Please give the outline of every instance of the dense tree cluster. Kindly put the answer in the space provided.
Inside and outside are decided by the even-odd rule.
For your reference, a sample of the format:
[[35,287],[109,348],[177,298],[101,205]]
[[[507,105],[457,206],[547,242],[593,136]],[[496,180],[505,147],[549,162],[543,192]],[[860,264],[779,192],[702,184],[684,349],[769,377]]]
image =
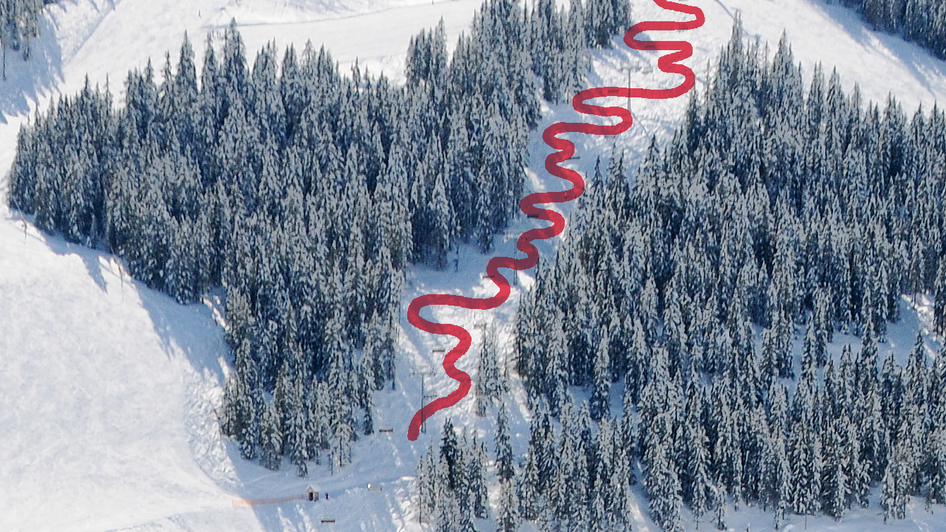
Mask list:
[[[109,91],[87,86],[75,97],[64,97],[21,131],[10,179],[10,206],[35,217],[36,226],[74,242],[103,248],[120,256],[137,279],[184,302],[195,301],[205,291],[222,285],[227,293],[228,341],[234,353],[235,369],[227,383],[222,429],[241,443],[243,454],[275,469],[286,455],[303,475],[308,461],[328,449],[333,467],[346,463],[357,432],[372,433],[371,392],[394,382],[394,352],[404,268],[409,261],[444,267],[451,247],[472,240],[488,251],[493,234],[508,223],[522,194],[525,147],[529,130],[539,121],[539,81],[551,98],[559,98],[581,75],[580,50],[603,40],[589,37],[624,26],[630,10],[626,1],[590,0],[586,22],[579,2],[575,12],[557,11],[547,1],[531,12],[508,0],[493,0],[483,5],[468,36],[462,36],[448,61],[443,24],[410,40],[405,87],[392,86],[384,76],[372,78],[355,66],[350,76],[341,76],[329,53],[308,46],[301,54],[289,47],[279,63],[274,44],[262,49],[249,69],[242,40],[234,24],[222,34],[222,51],[209,35],[199,76],[190,42],[185,38],[175,69],[169,55],[158,82],[152,67],[128,73],[124,106],[116,110]],[[485,399],[497,395],[492,385],[483,390]]]
[[3,56],[2,73],[4,79],[6,79],[6,50],[20,51],[25,59],[29,59],[31,52],[31,40],[39,36],[39,18],[45,4],[52,3],[53,0],[0,0],[0,48]]
[[538,405],[531,426],[527,458],[519,470],[518,493],[522,518],[537,521],[547,528],[557,526],[562,530],[585,530],[593,532],[630,530],[627,490],[636,481],[632,469],[633,443],[622,438],[624,431],[619,422],[614,422],[606,415],[594,424],[587,404],[574,406],[567,395],[558,417],[559,423],[555,424],[543,402]]
[[[569,386],[588,386],[591,392],[588,417],[607,421],[609,386],[624,378],[625,398],[621,423],[623,442],[642,466],[654,520],[667,530],[679,530],[682,503],[699,516],[723,507],[722,500],[774,508],[777,522],[789,511],[803,515],[821,512],[837,517],[848,507],[866,504],[868,488],[883,482],[885,516],[902,517],[908,495],[925,496],[930,503],[943,503],[946,473],[946,353],[940,353],[933,366],[920,339],[903,368],[890,356],[879,366],[877,342],[884,340],[887,322],[897,320],[903,294],[933,293],[936,328],[946,333],[946,204],[946,117],[939,108],[907,118],[892,97],[883,108],[843,94],[836,73],[827,80],[818,68],[807,91],[784,38],[772,58],[756,44],[745,46],[738,26],[706,93],[692,100],[685,123],[665,149],[652,147],[631,190],[619,156],[597,171],[580,202],[553,266],[540,267],[533,290],[522,300],[518,317],[517,370],[524,377],[531,405],[561,417],[569,407]],[[831,359],[826,348],[836,330],[861,335],[864,347]],[[561,449],[554,455],[570,468],[578,459]],[[546,492],[544,501],[561,514],[561,500]],[[794,355],[796,331],[803,335],[801,362]],[[539,450],[528,460],[542,460]],[[725,516],[711,517],[721,526]]]
[[436,530],[446,532],[462,530],[473,530],[473,518],[487,518],[488,507],[487,478],[487,456],[485,445],[474,435],[469,439],[464,431],[459,438],[450,420],[447,420],[442,430],[442,441],[438,453],[432,446],[418,464],[419,509],[422,519],[438,524]]
[[467,442],[465,436],[459,446],[450,420],[445,423],[438,461],[434,449],[429,450],[418,468],[418,489],[423,513],[445,531],[469,530],[473,518],[487,517],[487,507],[479,508],[489,485],[497,486],[499,493],[496,515],[497,531],[515,532],[524,519],[539,522],[542,530],[580,530],[594,532],[630,530],[627,490],[635,481],[631,466],[633,443],[623,439],[624,429],[605,418],[597,424],[593,423],[587,405],[576,406],[567,398],[557,423],[543,406],[539,408],[532,422],[527,459],[521,465],[513,459],[510,441],[508,413],[504,403],[498,411],[492,468],[486,469],[485,452],[475,440]]
[[570,102],[575,93],[584,88],[581,84],[584,60],[582,54],[585,47],[607,47],[615,34],[623,33],[630,23],[631,11],[629,0],[571,0],[567,11],[564,7],[555,10],[555,0],[539,0],[530,18],[531,22],[528,32],[532,53],[533,71],[542,78],[542,92],[545,99],[552,102]]
[[475,386],[476,415],[482,417],[486,415],[487,409],[494,401],[502,402],[503,394],[508,391],[508,368],[499,366],[500,352],[496,340],[495,330],[490,329],[485,332],[483,341],[478,354],[478,362]]
[[928,49],[938,58],[946,60],[946,4],[939,0],[833,0],[858,11],[869,24],[882,31],[901,35],[906,39]]

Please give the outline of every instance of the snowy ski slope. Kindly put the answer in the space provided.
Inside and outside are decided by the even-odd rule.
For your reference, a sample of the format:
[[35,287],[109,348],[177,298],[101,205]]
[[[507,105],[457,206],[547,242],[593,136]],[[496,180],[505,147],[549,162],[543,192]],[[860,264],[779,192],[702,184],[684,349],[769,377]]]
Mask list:
[[[433,418],[416,443],[405,438],[408,420],[419,407],[420,382],[412,373],[438,367],[430,352],[437,341],[403,323],[397,390],[377,394],[376,426],[394,428],[394,435],[378,434],[354,446],[354,463],[332,477],[325,466],[311,466],[310,479],[298,479],[289,471],[272,472],[241,460],[235,447],[220,439],[215,415],[226,370],[223,331],[215,320],[221,304],[211,296],[205,305],[182,306],[130,280],[113,257],[42,234],[6,208],[5,175],[15,152],[16,132],[36,107],[45,109],[50,98],[79,91],[87,74],[93,84],[107,81],[120,102],[127,69],[144,67],[150,57],[159,71],[167,49],[175,59],[185,30],[195,44],[199,63],[206,33],[237,19],[250,61],[264,43],[274,39],[278,46],[325,43],[345,71],[356,58],[371,71],[401,80],[408,37],[444,18],[450,46],[467,27],[480,0],[438,1],[394,0],[65,0],[48,8],[32,62],[10,61],[7,81],[0,83],[0,516],[0,530],[139,530],[323,530],[322,517],[335,517],[334,530],[421,530],[411,498],[413,468],[447,415],[491,441],[492,421],[473,417],[471,400]],[[848,11],[816,0],[699,0],[708,24],[684,37],[693,44],[699,90],[719,47],[729,39],[733,17],[740,12],[747,34],[775,45],[784,29],[807,76],[816,61],[838,69],[847,90],[857,81],[866,100],[883,101],[891,91],[911,115],[916,106],[946,105],[946,64],[894,37],[873,33]],[[595,152],[607,156],[614,144],[636,161],[651,135],[664,140],[678,123],[686,101],[633,102],[638,124],[619,139],[580,139],[578,169],[592,170]],[[460,251],[459,272],[412,268],[404,305],[419,294],[439,291],[477,296],[493,291],[480,276],[489,257],[465,247]],[[631,63],[631,84],[652,87],[676,84],[647,71],[657,56],[622,49],[596,52],[588,86],[626,85]],[[434,311],[438,318],[471,324],[489,322],[508,340],[520,288],[515,288],[508,304],[491,313],[446,309]],[[839,524],[827,518],[808,518],[811,530],[869,530],[881,528],[878,505],[846,515]],[[888,348],[902,355],[912,346],[914,331],[928,324],[928,302],[920,301],[919,313],[906,313],[903,323],[892,328]],[[906,519],[882,530],[946,530],[946,510],[930,516],[916,500]],[[329,500],[253,507],[233,506],[234,499],[256,499],[301,494],[309,484],[332,495]],[[522,390],[514,387],[512,429],[516,453],[523,452],[528,428]],[[547,148],[533,135],[528,192],[558,187],[539,176]],[[732,529],[770,530],[771,518],[752,508],[728,515]],[[497,239],[497,254],[511,254],[515,237],[532,222],[524,218]],[[568,106],[547,107],[539,130],[556,121],[580,119]],[[635,20],[666,18],[662,10],[642,0],[633,1]],[[448,394],[454,382],[436,373],[426,378],[427,393]],[[654,530],[643,501],[634,511],[635,530]],[[539,243],[543,257],[551,258],[555,243]],[[468,356],[458,367],[473,372],[476,357]],[[367,492],[366,483],[381,482],[383,492]],[[800,531],[804,521],[792,516],[787,526]],[[532,279],[521,273],[519,286],[528,286]]]

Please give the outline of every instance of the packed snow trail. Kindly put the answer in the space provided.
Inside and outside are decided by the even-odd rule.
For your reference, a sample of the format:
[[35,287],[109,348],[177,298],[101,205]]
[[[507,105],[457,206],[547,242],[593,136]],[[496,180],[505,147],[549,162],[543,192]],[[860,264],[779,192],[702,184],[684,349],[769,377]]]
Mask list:
[[444,356],[443,367],[447,375],[459,383],[459,387],[447,396],[438,398],[421,408],[412,418],[408,431],[408,440],[416,441],[422,423],[438,411],[456,404],[469,392],[471,381],[468,374],[456,368],[457,361],[470,349],[472,339],[469,332],[459,325],[435,323],[420,317],[420,311],[426,306],[454,306],[472,310],[485,310],[500,307],[507,299],[511,291],[509,281],[497,271],[502,268],[522,271],[534,267],[538,260],[538,251],[531,241],[555,237],[563,231],[565,221],[563,216],[557,212],[537,207],[536,204],[563,203],[577,199],[584,192],[584,181],[577,171],[557,166],[574,155],[575,147],[572,142],[557,136],[566,133],[582,133],[594,135],[616,135],[627,131],[633,124],[632,112],[622,107],[603,107],[585,102],[600,97],[613,97],[655,99],[672,99],[687,93],[695,84],[695,75],[691,69],[678,63],[692,56],[692,45],[685,41],[639,41],[635,38],[643,32],[689,30],[701,27],[705,20],[703,12],[697,7],[666,0],[654,0],[655,4],[666,10],[692,15],[694,19],[684,22],[662,21],[646,21],[634,25],[625,32],[624,41],[631,49],[647,51],[674,51],[659,58],[658,67],[662,72],[684,75],[683,83],[672,89],[654,89],[615,87],[602,87],[580,91],[573,99],[573,108],[580,113],[596,116],[621,118],[619,123],[610,125],[558,122],[546,128],[542,137],[545,143],[556,151],[546,157],[545,167],[550,174],[573,183],[573,188],[564,191],[530,194],[520,201],[520,209],[530,217],[550,221],[552,225],[527,231],[520,236],[516,247],[528,256],[524,258],[494,257],[487,264],[487,273],[499,289],[497,294],[489,298],[473,298],[447,294],[427,294],[414,299],[408,307],[408,321],[419,329],[433,334],[454,336],[460,342]]

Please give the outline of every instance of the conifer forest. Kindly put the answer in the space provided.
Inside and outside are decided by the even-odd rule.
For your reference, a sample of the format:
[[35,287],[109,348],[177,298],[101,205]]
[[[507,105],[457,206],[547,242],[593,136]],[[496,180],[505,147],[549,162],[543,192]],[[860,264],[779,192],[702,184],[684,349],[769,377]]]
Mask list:
[[[482,531],[479,521],[490,515],[499,531],[630,531],[628,491],[642,491],[653,523],[668,532],[682,532],[691,521],[726,531],[729,508],[760,506],[778,530],[789,516],[842,516],[874,502],[886,522],[904,519],[910,499],[946,511],[946,351],[930,352],[920,332],[905,362],[885,351],[888,329],[918,296],[932,300],[932,335],[946,336],[946,113],[942,107],[905,109],[893,95],[883,102],[867,101],[832,69],[803,73],[787,36],[771,48],[745,35],[738,19],[703,88],[690,93],[684,120],[667,143],[654,140],[637,169],[620,150],[581,155],[597,162],[554,256],[543,256],[518,307],[509,344],[487,331],[473,372],[475,415],[491,419],[496,432],[485,437],[455,424],[447,410],[433,430],[440,435],[416,466],[417,501],[431,531]],[[10,207],[52,236],[117,255],[134,279],[186,305],[212,292],[225,295],[230,372],[225,388],[219,430],[238,445],[243,458],[305,477],[314,463],[340,472],[353,461],[353,442],[376,436],[375,394],[395,387],[409,268],[447,269],[461,244],[490,254],[497,236],[520,214],[530,144],[546,106],[566,104],[585,86],[591,52],[614,45],[634,21],[631,0],[485,1],[449,55],[444,23],[410,39],[403,85],[356,66],[343,73],[328,49],[266,46],[251,56],[235,23],[207,36],[200,52],[188,38],[160,64],[129,72],[120,87],[91,85],[35,114],[20,131],[8,185]],[[835,0],[875,27],[946,58],[946,4],[938,0]],[[0,1],[0,44],[28,56],[43,1]],[[528,433],[516,445],[507,399],[516,385],[524,391],[530,416]]]
[[0,4],[0,52],[2,52],[2,78],[6,79],[7,50],[21,52],[23,59],[29,59],[31,54],[31,41],[39,36],[39,18],[44,5],[54,0],[3,0]]
[[946,59],[946,4],[936,0],[834,0],[835,2],[858,11],[871,26],[882,31],[903,36],[907,40],[927,49],[934,55],[942,59]]

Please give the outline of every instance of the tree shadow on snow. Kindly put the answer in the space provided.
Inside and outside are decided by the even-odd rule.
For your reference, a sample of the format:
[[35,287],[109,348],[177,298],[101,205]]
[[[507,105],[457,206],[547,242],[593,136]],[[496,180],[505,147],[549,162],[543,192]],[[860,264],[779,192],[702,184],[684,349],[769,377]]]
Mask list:
[[[97,250],[88,248],[79,244],[68,242],[60,236],[53,236],[41,232],[45,241],[46,246],[54,253],[61,256],[71,255],[75,255],[82,260],[90,277],[103,292],[108,292],[108,285],[103,272],[103,268],[115,267],[110,261],[110,255],[105,254]],[[33,230],[39,232],[35,228]]]
[[[50,251],[60,256],[77,255],[96,286],[115,300],[117,321],[124,305],[140,305],[147,313],[169,363],[183,361],[187,393],[183,418],[193,459],[210,479],[222,489],[221,497],[229,497],[238,502],[231,511],[242,512],[266,531],[306,531],[324,529],[323,519],[334,518],[340,529],[380,530],[389,529],[392,523],[400,529],[418,518],[406,501],[413,497],[410,479],[427,443],[438,441],[438,420],[432,421],[427,433],[412,445],[404,445],[407,416],[412,415],[420,394],[419,383],[407,380],[410,368],[398,367],[400,386],[376,393],[375,416],[377,427],[393,427],[394,434],[359,435],[359,440],[353,444],[353,462],[333,474],[330,470],[328,452],[322,452],[321,465],[309,460],[307,477],[299,478],[289,460],[285,458],[279,471],[269,471],[256,460],[243,460],[238,444],[220,434],[219,407],[227,364],[233,363],[224,339],[225,331],[215,319],[215,310],[202,303],[182,305],[170,297],[133,280],[114,255],[67,241],[59,236],[41,235],[33,226],[25,238],[42,238]],[[242,506],[239,502],[271,500],[286,497],[299,497],[295,500],[268,504]],[[309,485],[320,492],[320,500],[314,503],[302,499]],[[209,294],[215,308],[222,308],[219,291]],[[382,492],[370,492],[364,482],[376,483],[383,486]]]
[[171,359],[177,350],[186,357],[197,372],[210,371],[217,382],[223,385],[224,375],[218,358],[227,354],[223,327],[216,323],[212,310],[206,305],[199,303],[183,305],[166,295],[133,278],[117,256],[102,250],[67,241],[60,235],[51,235],[36,228],[33,215],[25,216],[13,209],[8,219],[17,223],[29,224],[24,237],[42,240],[49,250],[60,256],[75,255],[82,261],[92,281],[105,293],[121,290],[123,300],[136,294],[140,298],[142,306],[149,314],[166,355]]
[[[863,20],[855,10],[839,6],[815,4],[826,16],[838,24],[853,39],[864,48],[865,53],[874,52],[887,56],[893,56],[898,62],[906,67],[931,95],[935,95],[933,79],[946,79],[946,62],[936,58],[929,52],[917,45],[907,41],[901,36],[878,31],[871,31],[867,22]],[[884,72],[875,72],[876,75],[884,75]],[[882,105],[884,102],[874,102]],[[882,46],[878,47],[878,40]]]
[[40,37],[31,42],[32,51],[29,60],[24,60],[21,53],[7,50],[6,63],[6,80],[0,80],[0,123],[8,123],[7,117],[30,113],[31,103],[38,102],[41,95],[53,89],[62,78],[62,59],[60,46],[55,34],[55,29],[48,17],[44,16],[40,18]]
[[159,337],[166,355],[171,359],[177,351],[185,356],[196,372],[206,375],[222,386],[225,378],[219,359],[227,355],[223,328],[215,322],[212,310],[202,303],[195,303],[183,305],[166,295],[150,288],[139,281],[129,279],[126,272],[125,282],[133,284],[143,307],[151,317],[155,332]]

